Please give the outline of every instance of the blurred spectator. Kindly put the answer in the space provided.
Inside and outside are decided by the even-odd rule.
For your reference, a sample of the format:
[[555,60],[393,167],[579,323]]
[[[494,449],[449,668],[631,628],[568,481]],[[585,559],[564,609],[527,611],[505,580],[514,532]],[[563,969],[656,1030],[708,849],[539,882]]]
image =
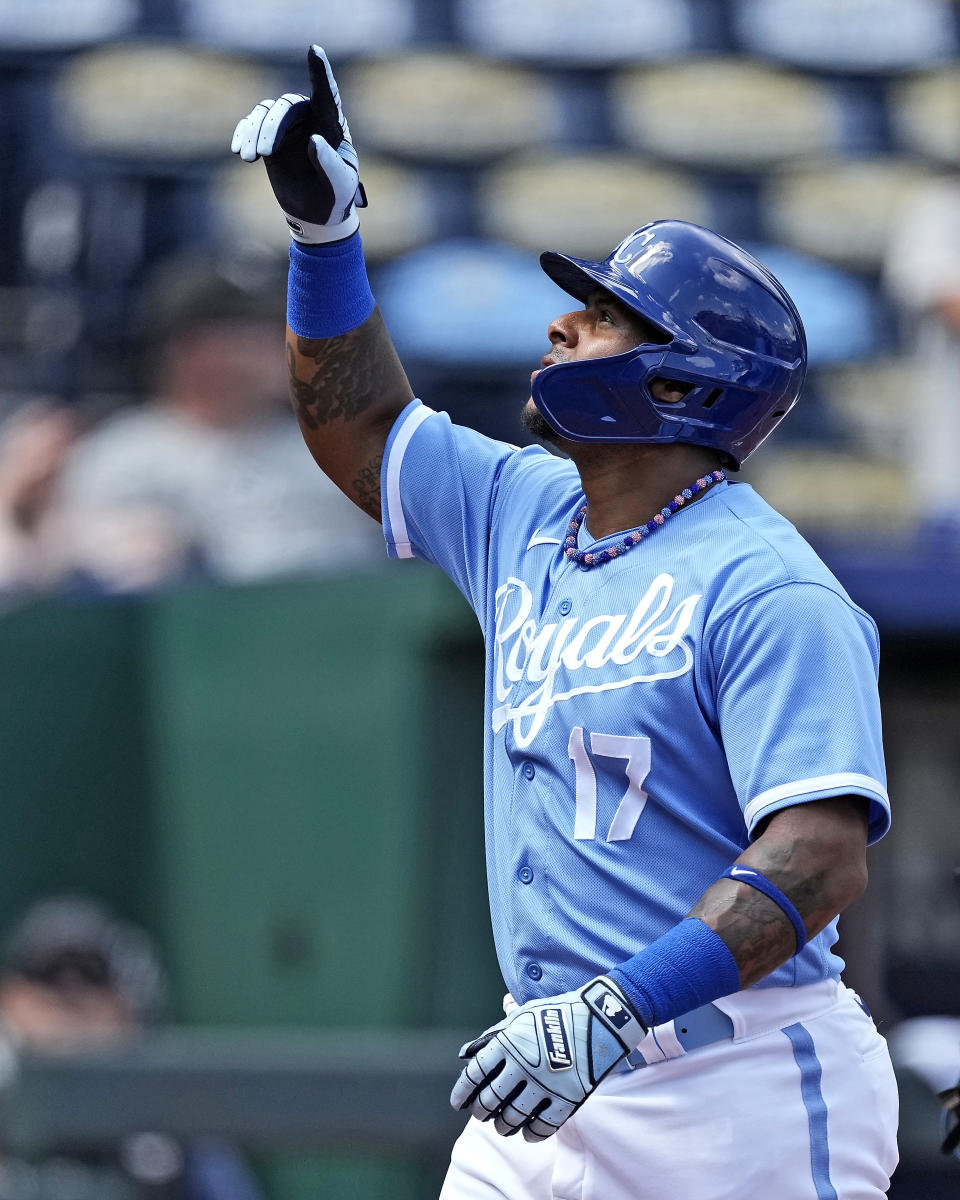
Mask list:
[[289,408],[277,320],[282,313],[283,289],[244,286],[207,265],[178,261],[166,266],[145,293],[143,322],[148,336],[143,360],[150,399],[110,417],[74,444],[57,494],[65,577],[108,591],[137,590],[199,576],[235,583],[340,570],[383,559],[382,539],[376,524],[353,506],[318,470],[305,447]]
[[891,1053],[897,1066],[908,1068],[927,1083],[933,1093],[938,1094],[955,1086],[960,1078],[960,1017],[945,1015],[929,1015],[907,1019],[895,1025],[888,1035]]
[[54,553],[52,542],[51,499],[55,484],[75,433],[75,420],[68,410],[46,401],[27,402],[12,414],[0,428],[0,593],[8,595],[31,592],[50,583]]
[[[9,936],[0,968],[0,1030],[15,1050],[54,1052],[72,1047],[108,1046],[131,1037],[164,1017],[167,1005],[165,974],[151,940],[144,931],[117,919],[102,906],[86,897],[63,896],[42,900],[29,909]],[[174,1200],[258,1200],[259,1191],[243,1161],[232,1148],[219,1141],[203,1140],[185,1145],[164,1134],[145,1131],[122,1139],[112,1154],[58,1156],[38,1163],[0,1154],[0,1200]]]
[[148,934],[115,918],[96,902],[83,897],[66,896],[44,899],[31,906],[7,936],[0,961],[0,1020],[16,1042],[44,1047],[97,1040],[116,1041],[161,1020],[167,1012],[167,987],[164,971]]
[[921,184],[894,224],[886,264],[887,289],[911,321],[907,335],[915,355],[916,375],[911,395],[904,397],[907,442],[905,455],[915,495],[921,498],[926,532],[943,536],[960,546],[960,477],[956,469],[957,452],[960,447],[960,177]]

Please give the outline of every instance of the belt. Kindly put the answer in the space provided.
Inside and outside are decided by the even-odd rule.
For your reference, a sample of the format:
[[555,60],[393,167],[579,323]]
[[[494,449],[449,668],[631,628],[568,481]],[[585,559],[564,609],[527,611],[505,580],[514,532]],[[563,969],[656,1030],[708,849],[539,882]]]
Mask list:
[[616,1068],[621,1071],[638,1069],[681,1056],[693,1050],[725,1040],[732,1040],[734,1033],[734,1024],[731,1018],[714,1004],[709,1003],[669,1021],[651,1028],[639,1046],[628,1054]]

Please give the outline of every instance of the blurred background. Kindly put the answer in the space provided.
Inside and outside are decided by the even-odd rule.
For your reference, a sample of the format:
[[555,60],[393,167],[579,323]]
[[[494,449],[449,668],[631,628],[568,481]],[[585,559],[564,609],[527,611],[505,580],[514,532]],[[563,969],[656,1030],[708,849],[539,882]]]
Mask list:
[[[50,1093],[0,1109],[0,1197],[159,1195],[378,1198],[434,1196],[449,1139],[410,1134],[406,1148],[347,1129],[304,1131],[290,1079],[301,1069],[317,1097],[327,1079],[281,1033],[344,1030],[354,1037],[489,1024],[501,995],[486,906],[481,829],[481,651],[473,617],[447,580],[420,564],[386,567],[378,528],[339,496],[312,465],[285,402],[282,349],[287,231],[263,174],[228,155],[233,125],[258,99],[304,88],[306,45],[319,40],[333,60],[371,203],[361,225],[374,289],[418,395],[486,433],[522,442],[518,416],[551,319],[570,305],[536,265],[542,248],[600,257],[638,224],[669,215],[701,222],[750,247],[794,294],[808,331],[812,369],[803,401],[743,474],[796,523],[879,626],[893,832],[872,853],[872,888],[842,922],[848,974],[893,1042],[903,1087],[903,1161],[891,1196],[931,1199],[960,1193],[960,1163],[939,1156],[936,1094],[960,1076],[960,426],[960,12],[949,0],[610,0],[597,10],[572,0],[247,0],[0,0],[0,659],[5,835],[0,847],[0,925],[15,939],[5,969],[22,976],[23,923],[39,901],[63,901],[37,944],[57,950],[39,975],[41,1009],[91,1012],[97,1042],[113,978],[102,930],[133,925],[163,968],[163,1027],[216,1033],[207,1096],[222,1101],[230,1031],[261,1028],[259,1070],[283,1061],[293,1074],[262,1084],[263,1124],[181,1115],[130,1158],[137,1119],[116,1107],[117,1143],[98,1130],[110,1175],[77,1172],[91,1150],[69,1120],[52,1142]],[[186,1192],[193,1133],[237,1136],[201,1150],[224,1190]],[[73,1172],[37,1172],[41,1161],[72,1151]],[[129,1104],[163,1090],[144,1068]],[[161,1017],[139,1011],[121,1030],[154,1028]],[[440,1123],[446,1091],[421,1119]]]

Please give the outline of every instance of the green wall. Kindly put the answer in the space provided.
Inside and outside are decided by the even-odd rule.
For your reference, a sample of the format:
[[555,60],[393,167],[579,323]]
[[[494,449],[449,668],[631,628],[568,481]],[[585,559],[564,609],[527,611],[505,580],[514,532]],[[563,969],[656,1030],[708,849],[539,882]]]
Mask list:
[[0,840],[0,929],[31,899],[55,889],[92,892],[134,919],[147,921],[156,898],[156,879],[152,872],[150,816],[151,794],[143,704],[142,611],[133,605],[111,605],[96,608],[43,606],[9,613],[0,618],[0,760],[3,795],[3,836]]
[[[237,590],[200,589],[100,604],[44,605],[7,614],[0,620],[2,762],[6,836],[0,844],[0,920],[5,924],[30,898],[66,889],[93,893],[158,935],[172,974],[178,1021],[201,1024],[396,1025],[484,1026],[496,1018],[502,987],[492,948],[482,851],[482,655],[476,622],[462,599],[439,573],[413,563],[340,579]],[[420,1197],[435,1189],[436,1164],[314,1160],[268,1164],[264,1171],[275,1197]]]

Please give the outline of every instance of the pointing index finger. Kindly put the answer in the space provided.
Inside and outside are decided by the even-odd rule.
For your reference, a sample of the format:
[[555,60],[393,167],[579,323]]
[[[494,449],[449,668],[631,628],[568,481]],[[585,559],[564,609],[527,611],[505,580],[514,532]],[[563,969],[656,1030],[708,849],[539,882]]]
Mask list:
[[344,137],[344,119],[338,89],[326,54],[319,45],[313,44],[308,52],[308,63],[311,85],[310,107],[313,130],[321,135],[334,149],[338,148]]

